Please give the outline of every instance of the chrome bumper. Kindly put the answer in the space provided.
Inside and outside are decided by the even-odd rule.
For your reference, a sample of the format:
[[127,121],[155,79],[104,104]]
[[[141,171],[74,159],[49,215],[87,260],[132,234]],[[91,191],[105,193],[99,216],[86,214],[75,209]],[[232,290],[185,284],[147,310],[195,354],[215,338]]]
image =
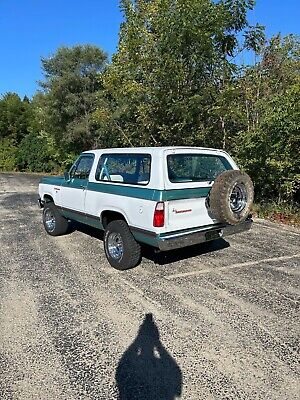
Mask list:
[[158,246],[161,251],[165,251],[189,246],[213,240],[231,235],[249,230],[251,227],[253,222],[251,218],[250,218],[245,221],[236,225],[224,225],[214,226],[207,228],[200,228],[196,230],[180,232],[178,233],[174,232],[170,234],[165,234],[158,237]]

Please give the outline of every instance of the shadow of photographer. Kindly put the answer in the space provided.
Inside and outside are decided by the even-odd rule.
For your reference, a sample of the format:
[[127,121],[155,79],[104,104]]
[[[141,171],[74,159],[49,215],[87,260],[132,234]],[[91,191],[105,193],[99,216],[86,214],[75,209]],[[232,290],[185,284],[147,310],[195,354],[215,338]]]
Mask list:
[[153,314],[146,314],[144,320],[139,329],[137,336],[133,342],[124,353],[119,362],[116,372],[116,381],[119,392],[118,400],[174,400],[180,398],[182,390],[182,374],[180,369],[176,362],[164,347],[160,340],[159,331],[153,319]]

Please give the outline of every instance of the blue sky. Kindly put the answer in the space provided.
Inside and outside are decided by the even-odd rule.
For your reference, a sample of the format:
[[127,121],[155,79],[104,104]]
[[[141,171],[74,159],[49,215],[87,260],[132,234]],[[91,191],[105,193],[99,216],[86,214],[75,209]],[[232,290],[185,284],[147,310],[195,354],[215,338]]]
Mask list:
[[[42,78],[40,58],[48,56],[55,52],[58,47],[64,45],[72,45],[82,43],[90,43],[100,46],[110,55],[116,50],[119,28],[122,18],[118,0],[87,0],[83,1],[69,0],[0,0],[0,32],[1,42],[0,49],[1,53],[0,72],[0,94],[10,91],[18,92],[21,96],[27,95],[32,96],[37,88],[37,80]],[[249,19],[252,24],[258,22],[266,26],[268,36],[279,32],[283,34],[294,33],[300,35],[300,0],[257,0],[257,6],[249,15]]]

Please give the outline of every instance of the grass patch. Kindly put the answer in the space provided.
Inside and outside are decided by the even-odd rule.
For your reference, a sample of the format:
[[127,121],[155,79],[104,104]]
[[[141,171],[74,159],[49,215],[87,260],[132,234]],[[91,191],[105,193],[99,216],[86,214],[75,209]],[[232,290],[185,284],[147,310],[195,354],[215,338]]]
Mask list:
[[264,203],[254,204],[253,209],[253,215],[257,217],[267,219],[276,222],[300,227],[300,205],[296,203],[293,204],[289,203],[280,203],[270,202],[268,203]]

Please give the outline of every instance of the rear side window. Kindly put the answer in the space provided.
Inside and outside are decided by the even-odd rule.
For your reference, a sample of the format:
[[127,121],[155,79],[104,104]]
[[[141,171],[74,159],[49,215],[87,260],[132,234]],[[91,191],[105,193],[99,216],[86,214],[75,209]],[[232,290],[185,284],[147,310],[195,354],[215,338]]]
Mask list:
[[233,169],[228,160],[224,157],[215,155],[197,154],[173,154],[167,156],[168,175],[170,182],[176,183],[187,182],[196,182],[211,181],[215,180],[218,175],[227,170]]
[[118,183],[141,185],[147,185],[150,179],[151,157],[149,154],[103,154],[100,158],[97,168],[95,178],[99,181],[106,181]]

